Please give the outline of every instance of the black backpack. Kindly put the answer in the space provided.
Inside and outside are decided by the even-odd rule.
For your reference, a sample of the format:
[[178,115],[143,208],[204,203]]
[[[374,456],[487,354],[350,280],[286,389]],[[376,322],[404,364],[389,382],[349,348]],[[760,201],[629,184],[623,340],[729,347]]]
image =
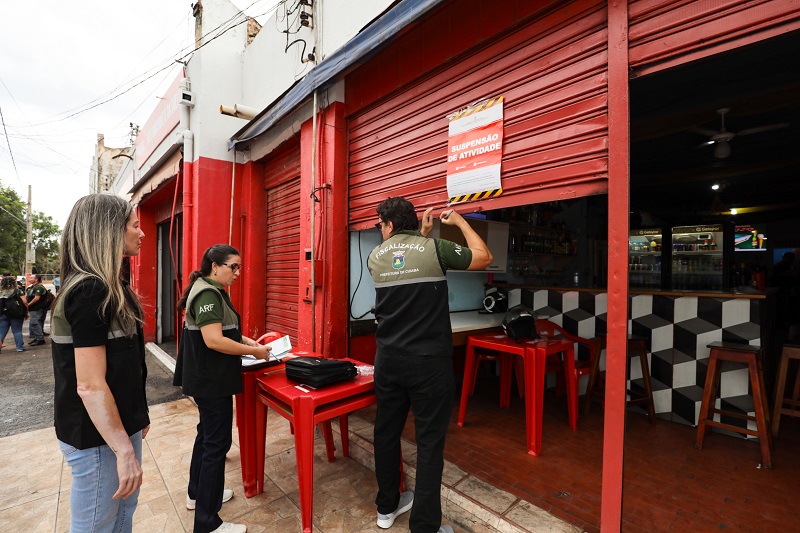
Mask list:
[[27,311],[26,307],[17,293],[5,299],[4,314],[9,318],[21,318],[25,316]]
[[299,356],[285,361],[286,377],[290,380],[304,384],[316,389],[328,385],[353,378],[357,375],[356,367],[352,362],[332,359],[326,359],[308,356]]

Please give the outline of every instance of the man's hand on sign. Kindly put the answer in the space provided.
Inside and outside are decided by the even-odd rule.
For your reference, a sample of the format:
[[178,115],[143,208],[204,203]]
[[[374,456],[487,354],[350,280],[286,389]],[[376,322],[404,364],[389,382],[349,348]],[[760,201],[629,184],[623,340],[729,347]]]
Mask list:
[[460,223],[464,221],[463,217],[453,209],[445,209],[440,215],[441,223],[447,225],[460,226]]
[[429,207],[424,211],[422,218],[420,233],[423,237],[427,237],[428,234],[432,231],[433,227],[433,218],[432,214],[433,208]]

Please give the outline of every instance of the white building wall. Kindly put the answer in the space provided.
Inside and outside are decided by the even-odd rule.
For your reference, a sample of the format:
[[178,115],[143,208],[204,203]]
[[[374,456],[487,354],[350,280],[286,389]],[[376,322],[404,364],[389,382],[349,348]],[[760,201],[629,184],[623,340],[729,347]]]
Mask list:
[[[226,140],[243,125],[241,120],[221,115],[218,108],[222,104],[241,101],[242,89],[242,53],[245,48],[247,33],[247,23],[239,24],[212,41],[210,39],[221,30],[216,30],[209,35],[205,35],[217,27],[226,28],[226,22],[235,17],[239,10],[229,0],[202,0],[203,9],[202,20],[205,45],[192,56],[186,69],[195,98],[195,106],[191,109],[190,128],[194,135],[194,160],[203,157],[221,160],[231,160],[231,155],[227,149]],[[233,23],[243,20],[240,14]]]
[[367,26],[393,4],[394,0],[320,0],[321,10],[321,39],[323,51],[322,60],[341,47]]

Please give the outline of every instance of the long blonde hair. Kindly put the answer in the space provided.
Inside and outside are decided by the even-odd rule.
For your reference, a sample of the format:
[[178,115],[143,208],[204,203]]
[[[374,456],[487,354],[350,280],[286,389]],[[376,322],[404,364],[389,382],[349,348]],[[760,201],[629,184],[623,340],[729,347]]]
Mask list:
[[[136,332],[136,324],[142,322],[142,309],[138,299],[131,289],[121,281],[120,274],[122,266],[126,227],[133,210],[130,203],[117,196],[104,194],[91,194],[78,200],[71,211],[62,234],[60,268],[63,280],[58,298],[65,298],[81,282],[90,278],[96,279],[109,289],[100,309],[101,317],[116,317],[124,332],[129,336]],[[126,302],[126,292],[129,298]]]

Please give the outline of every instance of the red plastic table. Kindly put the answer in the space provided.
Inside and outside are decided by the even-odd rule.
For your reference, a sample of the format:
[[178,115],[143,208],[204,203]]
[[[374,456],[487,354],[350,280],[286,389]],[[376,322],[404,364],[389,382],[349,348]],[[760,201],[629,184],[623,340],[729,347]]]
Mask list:
[[[543,396],[545,385],[545,363],[548,356],[564,352],[565,373],[570,427],[576,431],[577,424],[578,388],[574,357],[574,341],[563,339],[548,339],[518,343],[510,339],[505,335],[485,334],[469,336],[467,343],[466,362],[457,424],[463,428],[469,389],[466,384],[471,383],[474,366],[474,348],[479,347],[499,351],[523,357],[524,361],[527,447],[529,454],[537,456],[541,453],[542,428]],[[510,366],[506,365],[501,370],[501,381],[510,381]],[[503,390],[504,400],[511,392]]]
[[[343,453],[347,457],[347,413],[376,403],[373,376],[357,376],[351,380],[314,390],[287,379],[283,365],[267,369],[255,378],[257,401],[255,405],[255,420],[256,494],[263,492],[266,416],[267,406],[288,420],[294,427],[295,448],[298,476],[301,517],[303,533],[310,533],[312,529],[314,429],[317,424],[339,417],[343,439]],[[356,364],[364,364],[358,361],[349,360]],[[293,354],[300,355],[296,349]]]
[[[235,395],[236,409],[236,419],[239,438],[240,458],[243,484],[246,498],[250,498],[263,492],[263,464],[261,468],[261,476],[258,475],[258,456],[256,450],[258,435],[256,429],[256,413],[260,406],[257,397],[257,391],[256,378],[262,375],[279,369],[283,371],[285,366],[281,363],[276,365],[251,367],[243,366],[241,372],[243,387],[242,392]],[[294,349],[291,354],[297,355],[320,356],[310,352]],[[325,434],[327,445],[331,435],[328,425]],[[329,450],[332,450],[332,440],[329,444]],[[262,430],[261,438],[264,439]]]

